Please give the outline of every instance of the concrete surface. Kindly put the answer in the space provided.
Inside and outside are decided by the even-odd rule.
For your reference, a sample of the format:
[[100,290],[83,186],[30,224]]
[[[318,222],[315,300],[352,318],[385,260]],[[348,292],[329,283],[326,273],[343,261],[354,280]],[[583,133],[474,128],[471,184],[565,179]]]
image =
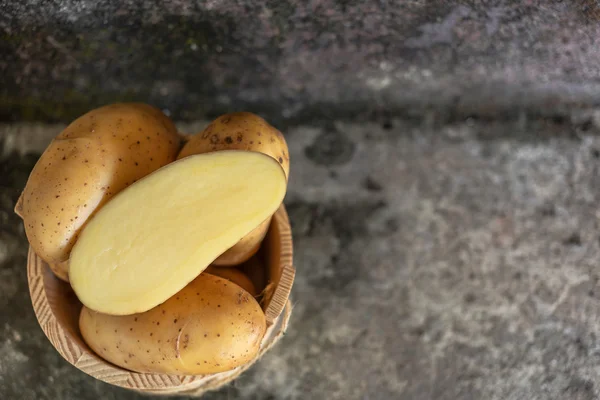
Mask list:
[[487,116],[512,115],[522,110],[538,115],[562,114],[566,108],[586,109],[600,104],[600,23],[600,7],[596,0],[418,0],[414,1],[372,0],[224,0],[220,1],[92,0],[21,1],[0,0],[0,120],[68,121],[95,106],[119,100],[141,100],[155,104],[179,119],[193,120],[236,109],[260,112],[270,118],[303,122],[307,119],[348,117],[373,112],[421,114],[433,108],[448,114]]
[[[286,131],[292,161],[290,187],[286,200],[294,231],[297,278],[293,294],[295,307],[290,330],[282,342],[233,384],[209,395],[205,399],[513,400],[592,400],[600,397],[600,272],[597,265],[600,258],[600,141],[598,121],[578,127],[566,121],[522,118],[514,123],[471,119],[447,125],[433,118],[380,120],[291,127]],[[28,296],[25,272],[26,241],[21,224],[11,209],[40,150],[60,126],[14,124],[0,127],[3,144],[0,166],[0,399],[138,399],[142,396],[100,383],[71,367],[54,351],[37,325]],[[194,132],[201,123],[182,128]]]

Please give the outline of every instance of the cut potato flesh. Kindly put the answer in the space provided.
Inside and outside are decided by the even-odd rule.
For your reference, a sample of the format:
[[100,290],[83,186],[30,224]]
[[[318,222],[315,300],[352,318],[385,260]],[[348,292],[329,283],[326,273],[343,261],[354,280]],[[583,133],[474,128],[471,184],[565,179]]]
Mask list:
[[215,259],[276,211],[284,197],[286,189],[286,177],[280,165],[272,158],[260,153],[240,151],[223,151],[187,157],[164,167],[137,182],[117,195],[98,212],[83,230],[71,253],[69,269],[70,282],[79,299],[90,309],[109,314],[122,315],[144,312],[160,304],[179,291],[195,278]]

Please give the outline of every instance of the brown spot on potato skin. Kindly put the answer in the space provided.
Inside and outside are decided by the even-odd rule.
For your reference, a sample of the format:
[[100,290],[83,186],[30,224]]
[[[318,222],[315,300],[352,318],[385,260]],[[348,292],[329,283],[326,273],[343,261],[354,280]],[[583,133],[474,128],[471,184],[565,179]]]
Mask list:
[[231,144],[233,143],[233,139],[229,136],[228,135],[225,139],[225,141],[227,144]]

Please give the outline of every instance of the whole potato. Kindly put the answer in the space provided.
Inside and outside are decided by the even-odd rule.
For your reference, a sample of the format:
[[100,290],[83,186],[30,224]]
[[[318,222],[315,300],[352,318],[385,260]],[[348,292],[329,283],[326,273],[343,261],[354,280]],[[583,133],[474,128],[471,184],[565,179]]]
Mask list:
[[208,274],[201,274],[183,289],[164,303],[144,313],[122,316],[116,316],[98,313],[83,306],[79,323],[84,340],[99,356],[116,365],[136,372],[190,375],[215,373],[229,370],[251,361],[258,353],[266,328],[265,316],[255,299],[247,292],[238,286],[222,278]]
[[267,285],[267,270],[265,266],[261,260],[255,255],[248,260],[239,267],[242,272],[251,280],[258,293],[260,293],[264,290]]
[[223,115],[217,118],[200,133],[191,136],[189,140],[180,151],[178,159],[191,155],[223,150],[241,150],[259,152],[271,156],[279,162],[284,170],[287,178],[289,174],[289,154],[287,144],[282,133],[259,116],[248,112],[236,112]]
[[[191,136],[178,155],[178,159],[197,154],[223,150],[241,150],[259,152],[270,156],[279,162],[284,170],[287,179],[289,175],[289,153],[287,144],[281,132],[272,126],[259,116],[248,112],[237,112],[223,115],[216,119],[201,133]],[[258,251],[261,242],[264,238],[270,225],[270,217],[213,262],[214,265],[223,266],[234,266],[243,263]]]
[[133,103],[128,103],[105,106],[91,111],[75,120],[51,142],[34,167],[15,210],[22,217],[29,243],[38,255],[47,262],[56,264],[66,261],[80,231],[91,215],[114,195],[142,177],[175,160],[180,144],[180,138],[172,122],[159,110],[149,105]]
[[254,284],[247,275],[243,272],[235,268],[224,268],[216,267],[211,265],[202,272],[207,273],[213,275],[226,279],[239,286],[255,297],[258,295]]
[[66,282],[69,282],[68,271],[68,260],[66,261],[55,263],[50,263],[48,264],[51,270],[55,275],[57,277],[62,280]]

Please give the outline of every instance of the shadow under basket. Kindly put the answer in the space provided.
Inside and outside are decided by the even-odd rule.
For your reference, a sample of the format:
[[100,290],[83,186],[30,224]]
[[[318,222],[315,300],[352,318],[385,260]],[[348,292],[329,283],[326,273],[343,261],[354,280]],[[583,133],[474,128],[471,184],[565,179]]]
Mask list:
[[249,363],[229,371],[213,374],[188,376],[146,373],[137,373],[115,366],[96,355],[86,344],[81,335],[78,324],[80,311],[82,306],[69,285],[55,277],[46,263],[30,248],[28,256],[28,282],[34,310],[40,326],[54,347],[68,362],[89,375],[106,383],[150,394],[182,394],[199,396],[206,391],[216,389],[234,379],[247,369],[279,340],[287,328],[291,312],[289,297],[294,279],[295,270],[292,264],[292,239],[289,219],[283,204],[274,215],[268,232],[257,256],[262,258],[267,284],[261,304],[266,316],[267,330],[257,357]]

